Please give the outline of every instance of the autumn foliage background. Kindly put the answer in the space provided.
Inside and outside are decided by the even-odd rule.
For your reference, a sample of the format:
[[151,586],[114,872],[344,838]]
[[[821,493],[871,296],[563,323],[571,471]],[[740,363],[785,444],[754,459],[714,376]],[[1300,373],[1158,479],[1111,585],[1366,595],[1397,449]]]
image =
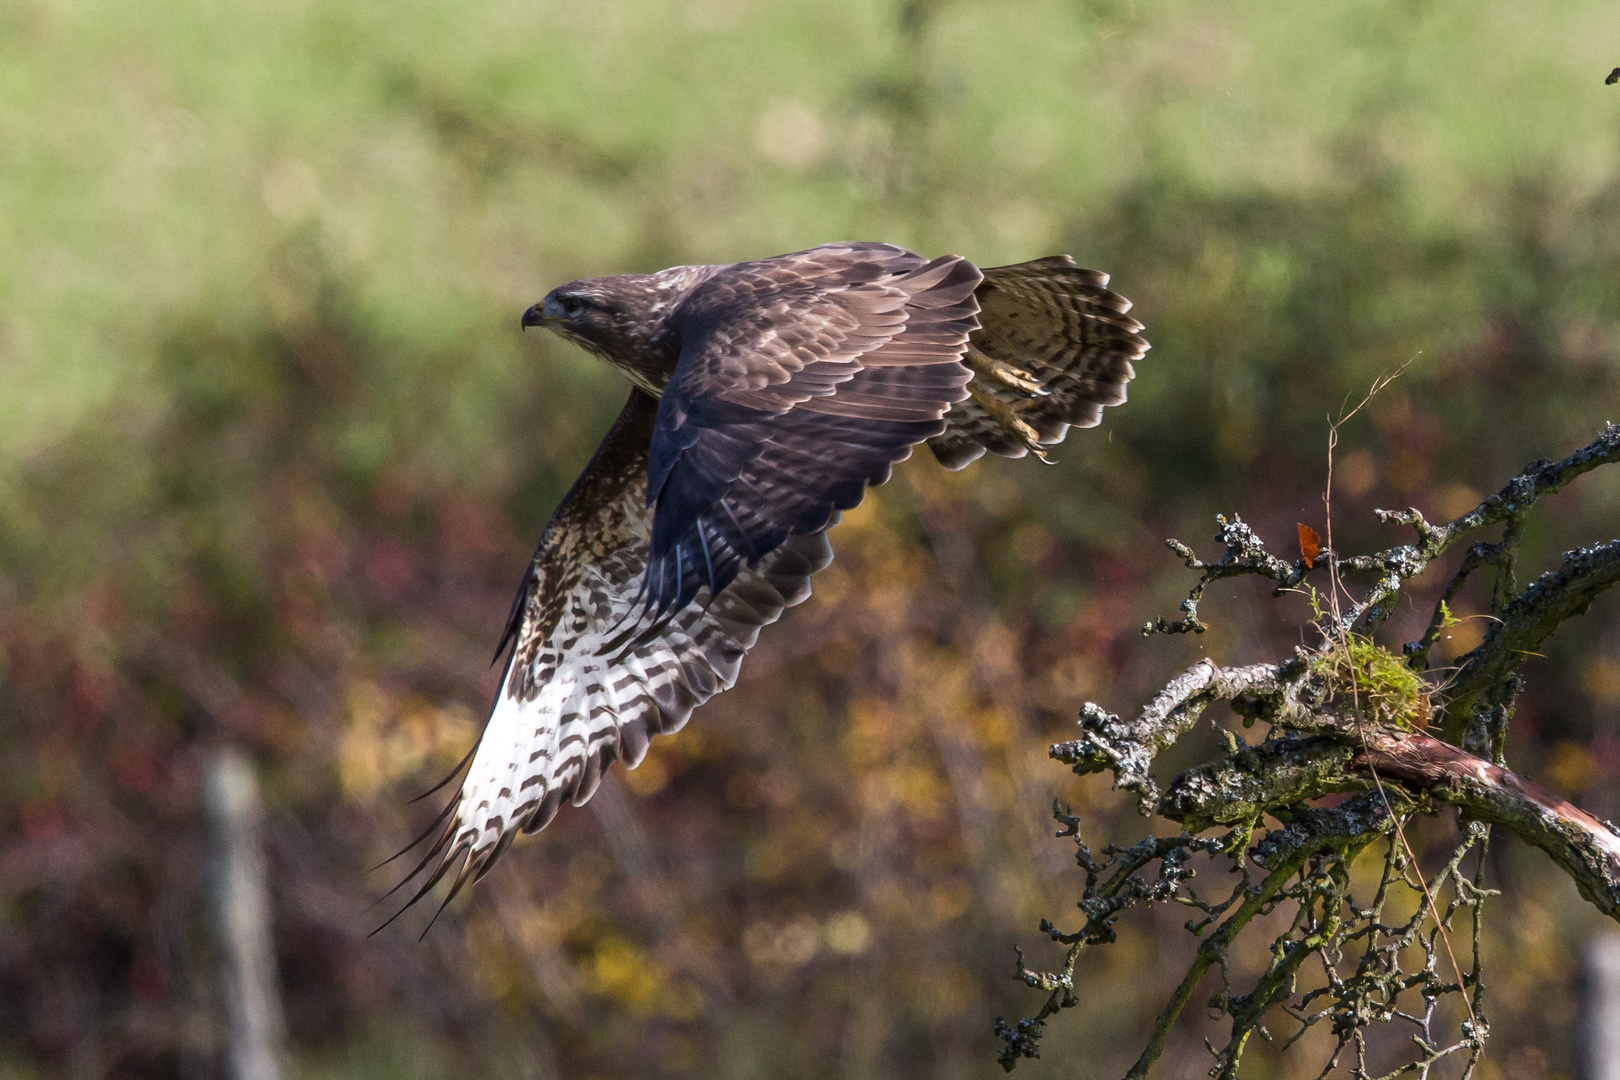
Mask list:
[[[1069,925],[1081,880],[1047,816],[1054,796],[1073,802],[1096,838],[1133,839],[1146,826],[1102,779],[1077,780],[1045,756],[1087,698],[1125,712],[1202,651],[1224,663],[1267,658],[1296,638],[1308,608],[1239,583],[1212,590],[1206,637],[1143,642],[1141,624],[1172,612],[1190,579],[1161,541],[1175,535],[1208,550],[1215,512],[1239,512],[1284,552],[1301,521],[1323,530],[1326,421],[1381,373],[1417,359],[1341,436],[1333,527],[1340,550],[1394,542],[1369,510],[1417,504],[1434,520],[1459,513],[1534,457],[1562,455],[1620,411],[1620,90],[1603,86],[1620,34],[1613,4],[1410,3],[619,0],[599,3],[0,2],[0,1078],[218,1076],[222,1032],[205,905],[201,765],[222,742],[248,750],[265,784],[278,961],[298,1077],[947,1077],[996,1075],[991,1020],[1037,1004],[1011,976],[1015,941],[1042,957],[1041,916]],[[1057,466],[990,460],[948,475],[922,453],[842,524],[812,600],[765,633],[738,686],[505,861],[418,944],[425,911],[368,940],[393,871],[367,872],[422,828],[435,807],[410,803],[472,745],[495,682],[488,660],[539,529],[623,401],[621,379],[557,338],[519,334],[518,313],[573,276],[757,257],[840,238],[882,239],[992,265],[1063,251],[1112,274],[1154,342],[1125,407],[1056,451]],[[1501,841],[1493,851],[1491,1078],[1568,1075],[1578,949],[1598,920],[1538,854]],[[1511,751],[1518,768],[1603,816],[1620,817],[1620,609],[1604,603],[1534,660]],[[1022,1076],[1118,1076],[1193,945],[1171,911],[1128,922]],[[1586,477],[1533,525],[1526,572],[1615,529],[1620,479]],[[1198,1076],[1207,1067],[1194,1021],[1166,1060],[1165,1076]],[[1259,1055],[1256,1075],[1292,1077],[1320,1063]],[[1455,630],[1451,656],[1478,640],[1477,619]]]

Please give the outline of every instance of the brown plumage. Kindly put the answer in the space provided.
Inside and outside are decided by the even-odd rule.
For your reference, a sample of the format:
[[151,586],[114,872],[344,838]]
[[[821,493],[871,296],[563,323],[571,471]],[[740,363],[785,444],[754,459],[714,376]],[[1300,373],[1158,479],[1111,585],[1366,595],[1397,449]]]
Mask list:
[[972,335],[965,360],[974,371],[969,399],[951,408],[945,433],[928,440],[929,447],[947,468],[958,469],[989,451],[1016,458],[1031,452],[1044,457],[1044,448],[1062,441],[1070,427],[1091,427],[1100,423],[1103,407],[1125,402],[1127,382],[1134,377],[1133,363],[1149,349],[1139,322],[1129,317],[1130,301],[1109,290],[1107,274],[1079,268],[1069,256],[1054,256],[1020,264],[987,269],[978,290],[980,329]]
[[1125,300],[1107,289],[1107,277],[1059,256],[983,271],[956,255],[931,260],[891,245],[843,243],[753,262],[592,279],[561,286],[524,314],[523,325],[550,327],[622,370],[634,385],[625,409],[545,530],[496,656],[512,646],[494,709],[459,792],[441,816],[444,827],[417,870],[434,867],[413,901],[454,870],[451,895],[488,870],[517,833],[547,825],[564,800],[583,804],[612,760],[638,765],[652,735],[679,729],[695,707],[731,685],[760,628],[809,595],[809,577],[831,560],[826,530],[923,441],[948,468],[959,468],[988,451],[1018,458],[1062,440],[1069,427],[1098,424],[1103,406],[1123,403],[1133,364],[1148,348]]

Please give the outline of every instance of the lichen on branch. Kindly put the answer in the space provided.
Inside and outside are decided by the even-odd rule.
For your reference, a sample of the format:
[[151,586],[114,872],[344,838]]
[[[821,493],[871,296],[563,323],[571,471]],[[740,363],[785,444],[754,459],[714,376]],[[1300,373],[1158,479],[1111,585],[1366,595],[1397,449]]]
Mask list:
[[[1114,941],[1117,921],[1137,906],[1173,902],[1192,910],[1185,928],[1199,939],[1185,976],[1167,1001],[1127,1079],[1147,1077],[1204,977],[1216,970],[1222,987],[1208,1005],[1231,1024],[1226,1044],[1212,1047],[1214,1078],[1234,1078],[1253,1037],[1274,1038],[1268,1023],[1293,1023],[1287,1046],[1317,1024],[1328,1023],[1336,1044],[1322,1075],[1346,1063],[1354,1080],[1375,1080],[1366,1032],[1376,1024],[1411,1027],[1411,1054],[1383,1075],[1427,1077],[1438,1062],[1461,1060],[1460,1076],[1472,1076],[1490,1030],[1484,1018],[1480,958],[1484,849],[1494,828],[1543,850],[1599,911],[1620,921],[1620,835],[1610,826],[1510,770],[1504,756],[1506,731],[1523,684],[1521,665],[1555,630],[1620,580],[1620,538],[1566,553],[1561,565],[1520,590],[1515,574],[1525,518],[1540,500],[1591,469],[1620,460],[1620,427],[1612,426],[1560,462],[1536,461],[1477,507],[1445,525],[1430,524],[1417,509],[1377,512],[1383,522],[1412,528],[1415,542],[1352,557],[1324,548],[1292,563],[1272,555],[1253,528],[1235,516],[1216,519],[1224,554],[1211,563],[1175,539],[1167,543],[1199,577],[1175,622],[1159,618],[1144,634],[1204,632],[1199,606],[1211,581],[1253,575],[1314,598],[1313,646],[1272,661],[1227,668],[1204,658],[1172,679],[1129,720],[1088,701],[1081,711],[1078,738],[1051,747],[1050,755],[1081,774],[1104,773],[1137,796],[1142,813],[1179,825],[1181,833],[1092,852],[1072,811],[1053,808],[1085,874],[1080,927],[1070,932],[1043,921],[1042,931],[1066,950],[1055,971],[1032,971],[1019,951],[1017,977],[1048,995],[1036,1014],[1012,1024],[997,1020],[1004,1068],[1036,1055],[1048,1019],[1076,1002],[1073,974],[1082,951]],[[1499,525],[1500,536],[1473,542],[1442,589],[1424,635],[1394,653],[1375,639],[1401,590],[1465,538]],[[1453,619],[1449,606],[1472,573],[1494,570],[1489,631],[1444,683],[1429,668],[1429,652]],[[1216,703],[1226,703],[1248,726],[1264,722],[1264,740],[1254,745],[1227,731],[1225,752],[1176,776],[1162,792],[1152,770],[1160,757]],[[1456,808],[1461,832],[1448,859],[1425,877],[1404,838],[1407,820]],[[1228,949],[1263,914],[1292,916],[1269,944],[1270,963],[1259,974],[1239,972]],[[1375,882],[1351,873],[1358,855],[1381,850],[1383,866]],[[1227,875],[1229,885],[1207,896],[1192,885],[1199,867]],[[1322,611],[1311,575],[1352,600]],[[1372,579],[1356,594],[1344,581]]]

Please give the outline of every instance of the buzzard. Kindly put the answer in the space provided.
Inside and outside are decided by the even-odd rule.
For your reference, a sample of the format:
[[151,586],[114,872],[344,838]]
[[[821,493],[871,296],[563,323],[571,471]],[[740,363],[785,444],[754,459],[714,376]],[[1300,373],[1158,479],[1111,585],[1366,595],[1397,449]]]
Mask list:
[[644,758],[651,736],[679,731],[695,707],[732,685],[761,628],[809,596],[809,578],[832,559],[826,532],[921,442],[948,468],[957,470],[986,453],[1041,456],[1071,428],[1099,424],[1103,407],[1124,402],[1134,362],[1149,349],[1127,300],[1108,289],[1108,277],[1061,255],[985,270],[957,255],[931,259],[885,243],[837,243],[763,260],[582,280],[560,286],[523,314],[522,325],[550,328],[622,371],[633,385],[622,412],[548,524],[513,606],[496,658],[509,651],[497,699],[459,791],[423,838],[438,837],[407,881],[437,862],[411,903],[455,869],[450,896],[488,871],[518,833],[543,829],[564,802],[585,803],[614,759],[633,769]]

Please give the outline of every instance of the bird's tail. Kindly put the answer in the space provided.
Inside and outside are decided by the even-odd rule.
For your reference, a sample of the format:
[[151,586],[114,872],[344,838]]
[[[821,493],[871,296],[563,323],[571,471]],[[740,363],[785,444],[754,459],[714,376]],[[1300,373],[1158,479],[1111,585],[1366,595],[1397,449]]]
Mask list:
[[1054,256],[1015,265],[986,269],[975,294],[980,304],[980,329],[972,334],[964,361],[974,372],[967,399],[951,407],[945,432],[929,440],[930,449],[947,468],[959,469],[989,451],[1013,458],[1032,453],[1045,459],[1045,448],[1062,441],[1070,427],[1091,427],[1100,422],[1102,409],[1126,400],[1125,384],[1134,376],[1133,362],[1148,351],[1141,324],[1129,316],[1130,301],[1108,289],[1108,275],[1078,267],[1070,256]]

